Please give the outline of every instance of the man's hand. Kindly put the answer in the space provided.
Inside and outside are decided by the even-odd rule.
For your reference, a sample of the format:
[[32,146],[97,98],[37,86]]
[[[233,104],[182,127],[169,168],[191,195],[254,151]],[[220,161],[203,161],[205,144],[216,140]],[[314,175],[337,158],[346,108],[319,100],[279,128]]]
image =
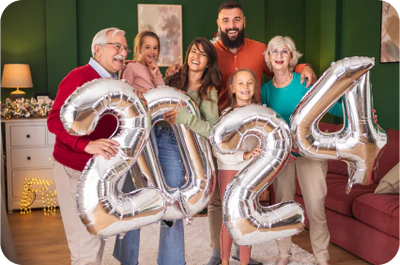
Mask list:
[[307,79],[306,87],[308,88],[309,86],[313,84],[317,81],[317,77],[315,73],[311,67],[307,65],[306,66],[305,65],[301,74],[301,84],[303,84],[305,79]]
[[168,68],[165,73],[165,76],[168,77],[172,76],[179,72],[181,70],[181,66],[179,62],[178,61],[169,67]]
[[115,157],[118,152],[118,148],[119,144],[118,142],[110,139],[97,139],[99,140],[90,141],[88,145],[86,146],[85,151],[86,152],[90,154],[94,154],[103,156],[103,157],[108,160],[112,158],[110,156]]

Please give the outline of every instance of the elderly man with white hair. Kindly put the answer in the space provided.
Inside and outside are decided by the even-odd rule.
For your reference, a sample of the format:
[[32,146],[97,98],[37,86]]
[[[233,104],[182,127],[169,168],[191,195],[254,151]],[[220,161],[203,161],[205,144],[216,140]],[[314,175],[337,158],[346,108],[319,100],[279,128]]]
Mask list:
[[117,154],[118,142],[108,139],[116,128],[116,121],[114,117],[108,115],[101,119],[95,131],[89,135],[81,136],[72,136],[66,131],[60,118],[60,110],[67,98],[79,87],[91,80],[102,78],[117,78],[116,73],[121,70],[128,52],[128,48],[124,31],[117,28],[108,28],[102,30],[95,35],[92,42],[92,57],[87,64],[71,71],[60,83],[53,107],[47,121],[49,131],[57,135],[53,155],[55,160],[54,175],[61,214],[71,256],[71,264],[101,264],[102,257],[105,243],[102,239],[93,237],[86,229],[78,214],[76,199],[77,184],[83,169],[90,158],[94,155],[100,155],[108,159]]

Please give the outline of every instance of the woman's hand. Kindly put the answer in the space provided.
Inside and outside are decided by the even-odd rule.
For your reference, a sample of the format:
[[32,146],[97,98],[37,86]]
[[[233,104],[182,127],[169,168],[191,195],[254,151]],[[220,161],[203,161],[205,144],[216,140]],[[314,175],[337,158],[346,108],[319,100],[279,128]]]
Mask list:
[[258,156],[260,155],[262,150],[261,150],[258,145],[257,147],[252,150],[248,152],[245,152],[243,156],[243,159],[246,160],[252,159],[253,157]]
[[102,138],[104,139],[93,140],[95,141],[90,141],[86,147],[85,148],[85,152],[95,155],[100,155],[104,157],[104,158],[108,160],[117,155],[119,143],[117,141],[109,139],[106,139]]
[[303,84],[304,80],[307,79],[306,86],[307,87],[308,87],[313,84],[317,81],[317,77],[315,73],[311,67],[307,65],[306,66],[305,65],[301,74],[301,84]]
[[170,124],[174,124],[176,123],[176,119],[180,109],[184,106],[182,102],[181,101],[176,105],[178,106],[174,109],[164,114],[164,119],[170,123]]

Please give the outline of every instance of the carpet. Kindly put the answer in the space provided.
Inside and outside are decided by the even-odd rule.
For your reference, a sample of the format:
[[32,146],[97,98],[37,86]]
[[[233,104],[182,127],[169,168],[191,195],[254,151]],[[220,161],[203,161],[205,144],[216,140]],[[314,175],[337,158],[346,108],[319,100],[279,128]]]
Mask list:
[[[211,254],[210,240],[207,217],[195,217],[191,226],[185,226],[185,243],[186,261],[187,265],[205,265]],[[141,233],[141,238],[139,262],[142,265],[156,265],[159,237],[159,222],[142,228]],[[257,260],[263,262],[264,265],[273,265],[278,257],[278,251],[276,241],[272,241],[265,245],[257,245],[252,248],[252,257]],[[315,257],[311,254],[293,243],[292,250],[291,265],[296,265],[315,264],[316,262]],[[119,262],[111,255],[114,247],[115,237],[111,237],[106,240],[106,245],[104,253],[102,265],[119,265]],[[239,262],[232,259],[230,261],[230,265],[239,265]]]

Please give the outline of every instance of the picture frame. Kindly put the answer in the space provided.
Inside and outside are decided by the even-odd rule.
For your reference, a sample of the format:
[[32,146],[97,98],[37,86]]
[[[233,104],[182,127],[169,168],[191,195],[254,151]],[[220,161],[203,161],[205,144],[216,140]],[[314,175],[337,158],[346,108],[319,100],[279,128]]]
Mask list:
[[34,94],[34,98],[36,98],[36,100],[40,100],[42,99],[48,101],[50,101],[52,97],[52,94],[48,92],[35,92]]
[[394,7],[389,4],[389,3],[382,1],[381,16],[381,34],[380,57],[380,63],[398,63],[400,55],[399,52],[399,16]]
[[160,48],[159,57],[157,63],[159,67],[167,67],[177,62],[182,64],[182,5],[169,5],[147,4],[138,4],[138,32],[149,30],[157,34],[160,40]]

